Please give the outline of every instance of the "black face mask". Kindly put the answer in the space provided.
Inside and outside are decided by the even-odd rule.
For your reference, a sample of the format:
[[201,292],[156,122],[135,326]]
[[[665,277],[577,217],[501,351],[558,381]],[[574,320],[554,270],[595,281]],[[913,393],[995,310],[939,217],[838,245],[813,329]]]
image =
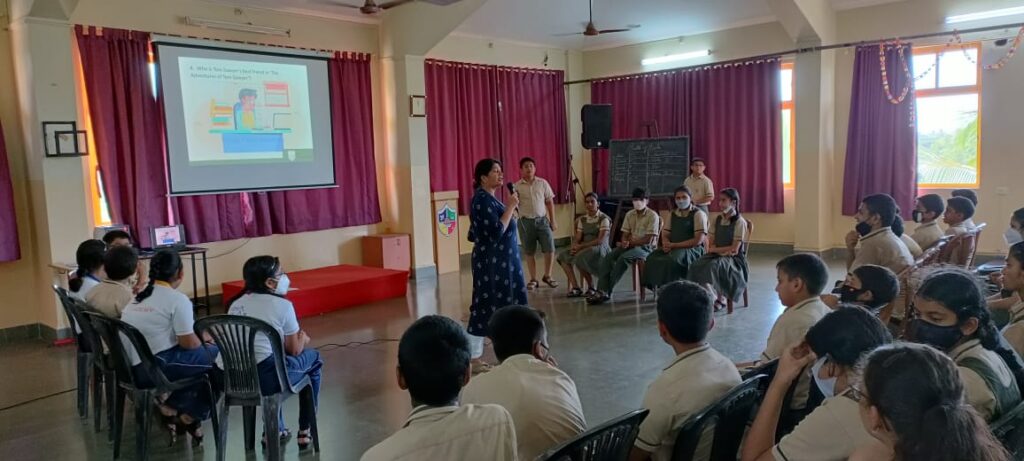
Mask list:
[[964,336],[959,325],[945,326],[937,326],[921,319],[912,319],[908,327],[907,338],[912,342],[930,345],[944,351],[950,350]]
[[858,234],[863,237],[864,236],[871,232],[871,225],[865,222],[860,222],[856,225],[855,229]]
[[917,210],[913,210],[912,213],[912,218],[915,223],[919,223],[921,222],[923,218],[923,214],[922,212]]
[[862,303],[858,299],[861,294],[868,292],[868,290],[864,289],[857,289],[847,285],[842,285],[840,293],[840,298],[841,302],[846,303]]

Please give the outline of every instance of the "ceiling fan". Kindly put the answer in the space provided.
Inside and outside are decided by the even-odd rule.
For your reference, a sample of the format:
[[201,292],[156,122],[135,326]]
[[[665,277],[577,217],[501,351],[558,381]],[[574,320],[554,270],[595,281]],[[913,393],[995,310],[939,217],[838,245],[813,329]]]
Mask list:
[[577,35],[592,36],[596,36],[604,34],[623,32],[629,31],[640,27],[640,24],[629,24],[626,28],[612,29],[597,29],[593,20],[593,0],[589,0],[589,20],[585,27],[583,32],[579,32],[563,34],[556,34],[556,36],[572,36]]
[[[375,0],[365,0],[364,4],[360,6],[333,0],[319,0],[337,6],[358,9],[361,13],[370,15],[379,13],[385,10],[393,8],[404,4],[413,2],[417,0],[393,0],[378,4]],[[443,6],[458,2],[460,0],[418,0],[428,3]]]

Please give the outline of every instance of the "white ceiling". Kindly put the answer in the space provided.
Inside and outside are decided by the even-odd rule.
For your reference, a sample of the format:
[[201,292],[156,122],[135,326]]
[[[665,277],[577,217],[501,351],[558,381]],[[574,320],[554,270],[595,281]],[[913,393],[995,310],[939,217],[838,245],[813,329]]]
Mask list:
[[[598,29],[616,29],[639,23],[639,28],[626,32],[593,37],[557,35],[582,31],[588,19],[588,0],[489,0],[464,22],[456,31],[462,34],[567,49],[597,49],[671,38],[775,21],[774,17],[765,0],[594,0],[594,22]],[[363,15],[356,10],[337,6],[332,3],[361,4],[363,0],[208,0],[218,3],[237,6],[259,8],[365,22],[376,22],[376,17]],[[829,0],[837,11],[904,0]]]

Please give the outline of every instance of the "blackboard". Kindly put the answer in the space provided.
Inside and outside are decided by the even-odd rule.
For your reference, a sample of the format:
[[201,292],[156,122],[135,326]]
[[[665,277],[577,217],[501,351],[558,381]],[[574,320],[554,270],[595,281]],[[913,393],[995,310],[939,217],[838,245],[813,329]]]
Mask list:
[[609,197],[623,199],[631,197],[633,189],[638,187],[646,189],[651,197],[660,197],[671,196],[676,188],[682,185],[689,172],[690,143],[688,137],[667,137],[665,138],[654,138],[615,140],[610,141],[610,164]]

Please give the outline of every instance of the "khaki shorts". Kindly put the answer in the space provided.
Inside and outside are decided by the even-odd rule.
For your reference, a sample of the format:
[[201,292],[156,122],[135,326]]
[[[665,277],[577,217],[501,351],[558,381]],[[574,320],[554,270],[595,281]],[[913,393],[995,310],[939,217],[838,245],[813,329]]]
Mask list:
[[539,244],[541,252],[545,254],[549,254],[554,252],[554,240],[548,217],[541,217],[539,218],[521,218],[518,222],[519,235],[525,254],[531,256],[536,254]]

